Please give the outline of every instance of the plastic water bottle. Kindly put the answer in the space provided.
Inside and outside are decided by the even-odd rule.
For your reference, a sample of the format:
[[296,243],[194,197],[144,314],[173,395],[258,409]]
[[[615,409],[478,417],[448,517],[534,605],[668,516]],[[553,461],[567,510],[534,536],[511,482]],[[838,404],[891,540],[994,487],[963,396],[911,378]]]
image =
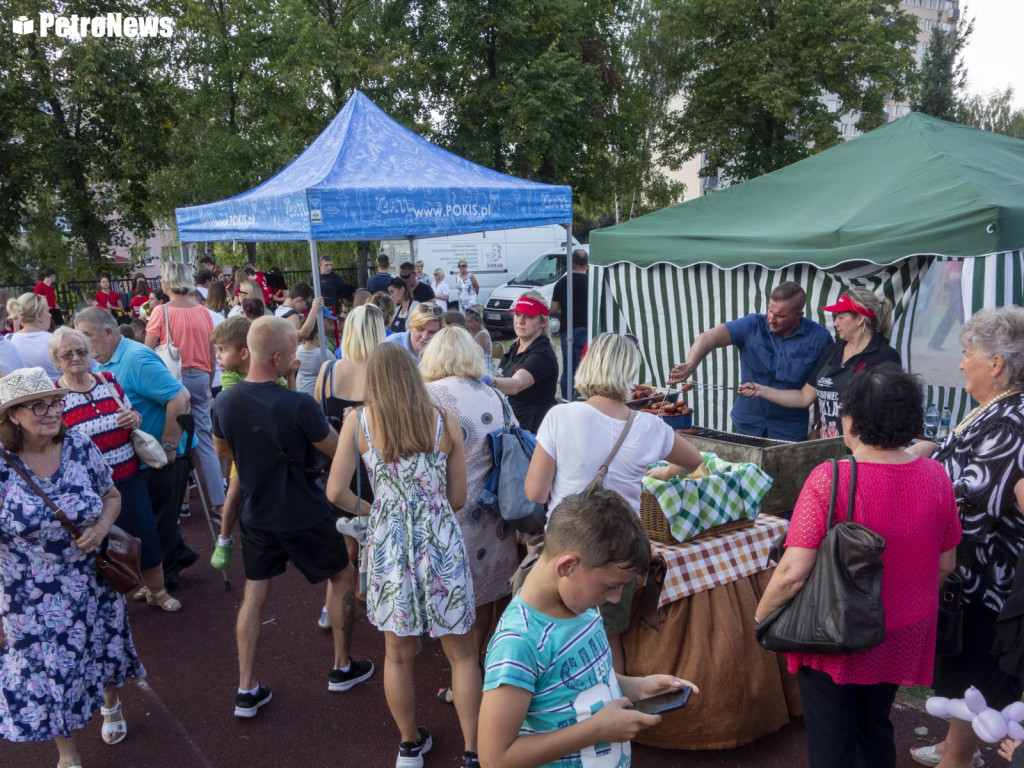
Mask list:
[[932,403],[928,408],[925,415],[924,424],[924,434],[926,438],[936,438],[940,418],[938,409],[936,404]]
[[951,421],[951,412],[949,408],[944,408],[941,415],[937,436],[938,439],[943,439],[947,437],[950,431]]

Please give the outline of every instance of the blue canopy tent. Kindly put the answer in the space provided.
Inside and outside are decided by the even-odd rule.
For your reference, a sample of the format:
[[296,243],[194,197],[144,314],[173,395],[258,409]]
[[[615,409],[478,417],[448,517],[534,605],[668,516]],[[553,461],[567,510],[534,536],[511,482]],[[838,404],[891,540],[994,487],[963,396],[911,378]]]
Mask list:
[[572,188],[519,179],[488,169],[443,150],[394,121],[358,90],[328,126],[288,167],[255,188],[225,200],[175,210],[179,242],[263,241],[309,241],[315,292],[320,295],[316,242],[375,240],[402,237],[424,237],[555,224],[567,224],[567,250],[571,250]]

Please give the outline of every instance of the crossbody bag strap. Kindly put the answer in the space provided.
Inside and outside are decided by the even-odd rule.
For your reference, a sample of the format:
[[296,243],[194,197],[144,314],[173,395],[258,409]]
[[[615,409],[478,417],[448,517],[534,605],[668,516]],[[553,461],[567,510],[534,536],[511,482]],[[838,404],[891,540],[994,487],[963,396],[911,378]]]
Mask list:
[[[270,439],[269,437],[253,418],[243,395],[243,389],[237,389],[237,395],[244,414],[250,425],[250,431],[260,437],[275,458],[301,470],[308,475],[319,476],[323,470],[307,467],[305,464],[286,452]],[[238,384],[236,388],[242,385]]]
[[596,472],[595,476],[586,488],[588,492],[602,486],[609,467],[624,441],[630,430],[636,416],[636,411],[630,408],[626,423],[619,437],[605,460]]
[[115,389],[107,379],[100,374],[94,374],[98,382],[102,383],[106,388],[112,399],[114,399],[120,409],[124,408],[123,403],[117,394]]
[[0,455],[13,470],[18,473],[26,483],[50,508],[53,512],[55,517],[69,530],[75,539],[79,538],[81,534],[78,528],[69,520],[64,512],[60,510],[49,496],[15,460],[13,456],[4,449],[0,447]]
[[166,304],[162,304],[163,313],[165,318],[165,330],[167,341],[167,346],[173,346],[173,343],[169,321],[169,316],[168,309]]

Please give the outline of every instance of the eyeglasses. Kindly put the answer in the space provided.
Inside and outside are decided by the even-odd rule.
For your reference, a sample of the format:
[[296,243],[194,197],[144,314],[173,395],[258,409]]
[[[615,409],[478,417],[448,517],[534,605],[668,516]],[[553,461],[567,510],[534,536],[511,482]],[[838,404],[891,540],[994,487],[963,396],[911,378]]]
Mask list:
[[461,268],[469,266],[465,263],[459,263],[457,267]]
[[66,361],[69,361],[76,358],[80,358],[84,359],[88,357],[90,352],[83,348],[82,349],[70,350],[67,352],[62,353],[58,355],[59,359]]
[[406,273],[404,274],[400,273],[400,278],[404,280],[406,280],[414,275],[414,273],[410,272],[411,273]]
[[467,316],[470,316],[475,317],[479,319],[479,315],[475,310],[471,309],[467,309],[464,314]]
[[43,417],[47,415],[52,408],[56,414],[62,411],[64,403],[63,399],[52,400],[47,402],[41,401],[36,401],[30,404],[21,404],[21,407],[31,410],[34,415],[38,417]]
[[419,304],[416,308],[416,312],[423,314],[429,314],[435,317],[439,318],[443,316],[444,312],[439,306],[426,304]]

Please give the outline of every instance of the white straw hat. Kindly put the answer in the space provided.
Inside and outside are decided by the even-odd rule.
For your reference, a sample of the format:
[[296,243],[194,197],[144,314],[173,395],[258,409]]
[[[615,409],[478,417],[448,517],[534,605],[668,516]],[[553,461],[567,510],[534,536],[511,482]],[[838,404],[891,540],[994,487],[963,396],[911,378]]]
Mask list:
[[0,414],[4,413],[10,408],[17,405],[46,397],[62,397],[70,392],[70,388],[55,388],[54,384],[43,368],[39,367],[19,369],[0,379]]

